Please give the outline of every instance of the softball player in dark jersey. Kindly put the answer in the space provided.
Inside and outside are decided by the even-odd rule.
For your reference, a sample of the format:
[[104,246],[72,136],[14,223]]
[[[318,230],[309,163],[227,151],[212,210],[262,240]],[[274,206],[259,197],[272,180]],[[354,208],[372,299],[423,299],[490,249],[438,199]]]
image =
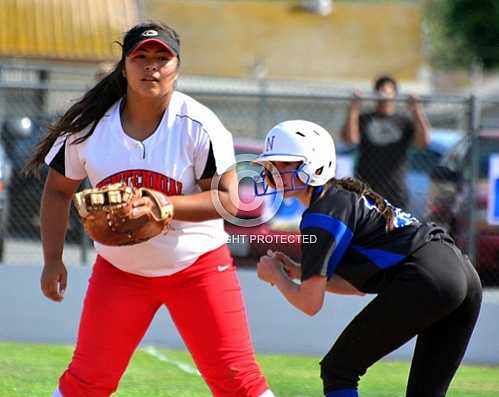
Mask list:
[[[302,234],[316,236],[316,244],[303,244],[301,266],[281,253],[271,253],[261,258],[258,264],[258,277],[276,286],[290,303],[307,314],[313,315],[321,309],[326,291],[347,294],[371,293],[377,295],[348,325],[321,362],[321,376],[326,397],[356,397],[359,379],[371,365],[416,336],[417,340],[406,392],[406,397],[444,397],[465,352],[479,313],[482,291],[478,275],[467,257],[461,253],[445,230],[433,224],[426,224],[390,204],[363,184],[353,179],[334,179],[335,157],[334,143],[328,132],[316,124],[304,121],[286,121],[274,127],[266,136],[266,148],[257,161],[265,166],[260,194],[284,192],[284,196],[296,196],[307,208],[302,217],[300,228]],[[300,285],[292,281],[294,277],[302,279]]]

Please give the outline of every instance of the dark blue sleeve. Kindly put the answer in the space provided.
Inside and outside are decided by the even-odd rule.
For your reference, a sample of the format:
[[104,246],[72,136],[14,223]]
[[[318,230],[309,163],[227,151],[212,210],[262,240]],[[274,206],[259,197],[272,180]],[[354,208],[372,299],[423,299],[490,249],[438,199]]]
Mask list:
[[321,204],[313,207],[309,210],[305,212],[300,226],[301,234],[308,237],[302,239],[302,257],[301,261],[302,271],[302,281],[314,276],[332,277],[338,265],[351,243],[353,236],[352,228],[350,224],[350,215],[351,211],[348,201],[340,200],[336,201],[330,197],[323,200]]

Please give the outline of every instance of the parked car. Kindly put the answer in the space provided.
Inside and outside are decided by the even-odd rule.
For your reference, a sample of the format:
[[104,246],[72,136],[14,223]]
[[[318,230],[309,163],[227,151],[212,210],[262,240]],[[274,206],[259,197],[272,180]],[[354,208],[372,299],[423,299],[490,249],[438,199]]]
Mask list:
[[431,140],[428,146],[424,149],[413,146],[409,151],[407,181],[410,207],[409,210],[413,215],[420,219],[425,217],[431,190],[431,175],[433,170],[439,163],[444,156],[464,135],[463,131],[443,129],[433,129],[431,133]]
[[[45,133],[50,120],[45,118],[27,117],[8,117],[3,124],[1,133],[2,145],[10,162],[12,171],[8,190],[9,196],[7,223],[8,234],[20,238],[39,238],[39,210],[43,185],[47,170],[43,168],[40,180],[32,175],[28,177],[22,174],[23,167],[38,142]],[[81,238],[82,228],[76,213],[72,207],[67,237],[68,241],[77,241]]]
[[[499,130],[485,130],[480,132],[478,139],[478,179],[475,185],[475,200],[469,200],[470,188],[472,179],[471,166],[471,140],[469,136],[464,137],[456,143],[431,174],[432,184],[428,210],[428,219],[444,224],[456,240],[457,244],[466,251],[469,244],[469,232],[473,226],[476,233],[475,246],[477,250],[477,261],[476,265],[484,284],[499,285],[499,226],[489,224],[487,220],[487,214],[489,191],[489,159],[491,154],[499,153]],[[470,211],[475,211],[475,226],[470,225]]]
[[[278,211],[273,217],[263,224],[253,228],[243,228],[231,225],[226,223],[226,230],[231,237],[229,240],[235,256],[246,256],[257,258],[266,253],[268,249],[282,251],[294,259],[299,259],[301,254],[299,236],[299,223],[305,207],[295,198],[287,198],[282,203]],[[430,174],[448,150],[462,137],[463,133],[455,130],[433,129],[431,143],[425,148],[412,148],[409,153],[407,181],[411,206],[411,213],[417,217],[422,218],[425,212],[430,194],[431,181]],[[357,156],[357,147],[343,145],[339,142],[336,146],[337,156],[337,177],[354,176],[354,166]],[[261,153],[262,145],[258,142],[246,142],[242,144],[235,143],[236,154],[248,153],[255,155]],[[246,239],[233,240],[232,236],[241,234],[248,235]],[[252,215],[259,216],[265,212],[266,201],[263,201],[260,212]]]

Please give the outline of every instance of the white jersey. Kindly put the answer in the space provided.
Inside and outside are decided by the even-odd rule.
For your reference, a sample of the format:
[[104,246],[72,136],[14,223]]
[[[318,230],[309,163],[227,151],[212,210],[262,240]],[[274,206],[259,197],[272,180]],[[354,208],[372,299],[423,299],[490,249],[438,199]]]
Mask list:
[[[77,138],[82,136],[86,131],[74,135],[59,137],[45,159],[46,163],[70,179],[83,181],[87,176],[93,187],[121,181],[137,187],[148,187],[170,195],[184,195],[202,192],[197,182],[202,178],[224,173],[235,161],[232,137],[212,111],[188,96],[179,92],[174,92],[170,103],[154,133],[143,141],[134,140],[124,132],[120,119],[120,101],[114,104],[101,119],[90,137],[81,143],[72,144]],[[115,247],[95,243],[96,252],[117,267],[127,272],[152,277],[172,274],[189,266],[201,255],[219,247],[227,241],[222,219],[200,222],[173,221],[168,234],[156,236],[148,241],[131,246]]]

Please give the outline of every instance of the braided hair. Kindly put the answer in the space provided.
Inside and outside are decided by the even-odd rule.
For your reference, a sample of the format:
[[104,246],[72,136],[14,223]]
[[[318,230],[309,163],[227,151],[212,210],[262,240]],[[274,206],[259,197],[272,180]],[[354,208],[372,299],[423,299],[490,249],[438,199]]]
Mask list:
[[382,196],[375,192],[365,183],[359,180],[349,177],[340,179],[332,178],[325,186],[321,196],[331,187],[339,187],[357,194],[360,200],[363,197],[370,199],[373,201],[376,207],[384,218],[386,222],[386,231],[388,232],[394,229],[394,222],[395,214],[394,207],[389,204]]

